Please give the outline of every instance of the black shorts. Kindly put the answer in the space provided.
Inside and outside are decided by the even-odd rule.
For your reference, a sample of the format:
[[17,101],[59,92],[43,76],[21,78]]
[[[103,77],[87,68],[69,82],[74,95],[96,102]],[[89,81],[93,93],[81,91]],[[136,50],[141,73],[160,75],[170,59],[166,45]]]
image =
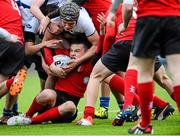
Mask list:
[[156,73],[162,65],[159,58],[157,56],[155,59],[155,64],[154,69]]
[[[62,91],[59,91],[55,90],[55,91],[57,95],[57,97],[55,107],[56,107],[68,101],[72,101],[76,106],[76,108],[80,100],[80,98],[70,95]],[[56,123],[69,123],[73,121],[77,116],[78,110],[76,110],[76,112],[74,116],[68,119],[62,119],[64,118],[54,120],[54,121],[51,122]]]
[[123,71],[125,72],[127,68],[129,60],[129,57],[131,49],[131,45],[132,41],[121,41],[119,42],[118,42],[112,45],[112,46],[108,52],[103,56],[101,60],[104,65],[111,71],[115,73],[118,71]]
[[35,55],[30,56],[26,56],[25,59],[24,63],[27,68],[30,68],[31,64],[34,63],[35,63],[35,70],[37,71],[40,78],[41,79],[46,80],[47,79],[47,75],[43,68],[42,67],[42,63],[41,56],[35,54]]
[[94,66],[101,57],[102,56],[102,52],[101,51],[97,53],[96,52],[92,59],[92,66]]
[[151,16],[147,16],[149,17],[144,17],[137,19],[136,27],[135,32],[133,45],[134,45],[133,55],[138,57],[147,58],[153,58],[156,56],[160,55],[163,57],[167,55],[180,53],[180,17],[175,16],[159,17]]
[[11,76],[16,74],[18,71],[18,70],[22,68],[24,64],[24,59],[25,53],[24,46],[23,46],[18,43],[12,43],[4,41],[0,41],[0,74],[7,76]]

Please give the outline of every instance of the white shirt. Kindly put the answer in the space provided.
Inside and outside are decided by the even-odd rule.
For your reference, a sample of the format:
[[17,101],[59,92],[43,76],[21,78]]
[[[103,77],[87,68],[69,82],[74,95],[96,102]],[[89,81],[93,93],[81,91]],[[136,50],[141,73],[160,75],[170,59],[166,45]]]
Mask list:
[[[71,31],[68,31],[72,34],[80,33],[84,33],[86,36],[87,37],[92,35],[96,30],[91,18],[87,12],[85,8],[81,8],[80,10],[80,14],[76,25]],[[52,22],[58,22],[60,21],[60,17],[59,17],[52,19]]]

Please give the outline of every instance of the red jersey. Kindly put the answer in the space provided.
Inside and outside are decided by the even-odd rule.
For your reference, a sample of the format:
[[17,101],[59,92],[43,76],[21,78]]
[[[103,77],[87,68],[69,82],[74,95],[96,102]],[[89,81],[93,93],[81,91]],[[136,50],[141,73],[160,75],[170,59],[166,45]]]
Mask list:
[[135,6],[133,10],[133,15],[129,23],[128,27],[125,32],[124,31],[122,35],[120,35],[118,31],[117,31],[120,24],[123,23],[122,16],[122,3],[118,8],[116,14],[115,26],[113,27],[106,26],[106,32],[103,43],[101,39],[99,42],[102,42],[98,44],[102,44],[103,48],[103,55],[110,49],[111,45],[115,42],[115,43],[121,41],[130,41],[128,40],[132,41],[133,39],[135,28],[136,20],[137,16],[136,13],[137,9]]
[[180,0],[138,0],[138,13],[137,11],[138,17],[147,16],[180,16]]
[[56,49],[44,48],[44,55],[43,56],[45,60],[46,64],[51,65],[53,62],[53,56],[56,55],[61,54],[69,56],[69,50],[65,49]]
[[[136,20],[137,16],[136,13],[137,9],[135,6],[133,9],[133,14],[130,21],[129,22],[127,29],[123,33],[122,35],[117,32],[116,37],[116,42],[119,41],[133,40],[133,38],[135,30]],[[123,23],[122,14],[122,3],[117,10],[116,17],[116,24],[117,30],[119,25],[119,24]]]
[[99,28],[100,24],[97,20],[97,15],[102,12],[105,14],[108,10],[111,4],[112,4],[112,0],[88,0],[88,2],[85,2],[87,3],[82,6],[87,9],[87,10],[90,14],[90,15],[92,18],[92,20],[95,26],[97,31],[99,32],[100,29]]
[[86,91],[86,87],[90,76],[90,74],[92,70],[92,66],[90,61],[89,61],[85,63],[84,63],[76,69],[74,70],[66,76],[66,78],[62,79],[64,78],[59,78],[56,83],[55,85],[55,89],[61,91],[66,92],[67,94],[81,98],[84,96],[84,92]]
[[22,19],[17,5],[15,1],[13,0],[0,0],[0,27],[6,30],[11,34],[18,35],[16,36],[20,37],[20,41],[23,42],[23,34],[22,23]]

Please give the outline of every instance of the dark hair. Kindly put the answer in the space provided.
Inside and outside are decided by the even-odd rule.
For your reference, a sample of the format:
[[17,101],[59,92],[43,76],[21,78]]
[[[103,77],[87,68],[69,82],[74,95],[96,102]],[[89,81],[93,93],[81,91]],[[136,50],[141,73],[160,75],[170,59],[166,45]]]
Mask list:
[[71,44],[83,44],[86,49],[88,49],[92,46],[90,42],[86,39],[80,40],[82,39],[73,39],[71,42]]
[[60,18],[67,21],[77,21],[79,17],[80,8],[76,3],[72,2],[68,3],[60,7]]
[[73,0],[71,1],[77,4],[77,5],[82,6],[87,2],[89,1],[87,0]]
[[47,13],[50,13],[58,9],[59,9],[58,3],[52,3],[54,4],[50,4],[46,6],[46,7],[42,12],[45,16],[49,14]]

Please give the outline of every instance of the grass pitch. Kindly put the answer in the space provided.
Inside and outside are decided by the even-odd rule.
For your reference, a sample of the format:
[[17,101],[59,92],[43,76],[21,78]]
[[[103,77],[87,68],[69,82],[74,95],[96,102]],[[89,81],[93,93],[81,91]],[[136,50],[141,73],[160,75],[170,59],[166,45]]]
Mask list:
[[[101,120],[99,119],[95,119],[94,121],[94,125],[92,126],[77,126],[76,127],[75,122],[82,117],[84,107],[85,99],[81,100],[78,108],[79,112],[77,119],[73,122],[69,124],[44,124],[40,125],[20,126],[12,126],[0,125],[0,135],[54,135],[104,135],[102,136],[109,135],[128,135],[127,130],[127,129],[131,127],[135,124],[133,123],[125,123],[125,125],[121,127],[113,127],[111,124],[112,120],[116,115],[117,110],[118,112],[118,108],[115,100],[113,96],[112,95],[110,102],[109,115],[108,119]],[[24,112],[27,110],[32,101],[34,97],[40,90],[39,81],[37,75],[38,74],[29,74],[22,92],[19,96],[19,111]],[[180,135],[180,117],[177,112],[177,109],[173,116],[171,116],[165,120],[161,121],[153,121],[153,126],[155,136],[156,135]],[[157,86],[156,89],[156,93],[162,98],[170,102],[175,106],[175,104],[164,90]],[[0,100],[0,113],[2,113],[3,105],[4,107],[5,97],[4,98]],[[96,106],[98,109],[99,102],[97,102],[97,106]]]

